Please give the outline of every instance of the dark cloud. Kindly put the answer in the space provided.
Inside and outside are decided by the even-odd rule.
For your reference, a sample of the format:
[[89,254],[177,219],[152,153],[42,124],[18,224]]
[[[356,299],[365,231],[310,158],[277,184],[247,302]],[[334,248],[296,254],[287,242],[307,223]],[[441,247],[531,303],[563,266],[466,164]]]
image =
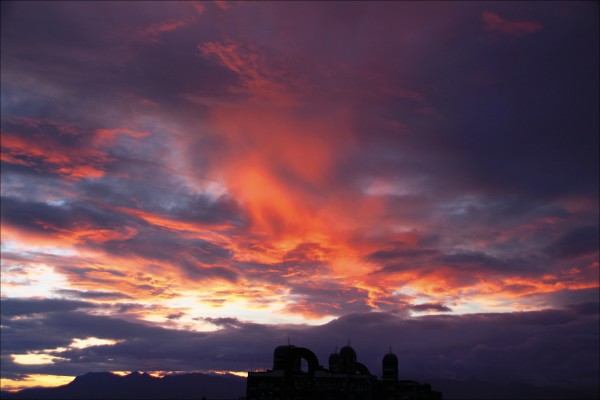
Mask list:
[[[302,244],[293,249],[282,256],[283,261],[270,263],[250,262],[236,262],[233,264],[237,270],[247,276],[251,276],[255,279],[275,283],[287,285],[294,283],[287,277],[294,276],[293,281],[310,281],[317,274],[321,273],[327,269],[326,262],[322,260],[323,254],[327,254],[328,250],[317,246]],[[240,248],[259,252],[272,250],[269,246],[262,243],[251,243],[241,245]],[[320,282],[312,282],[316,286],[320,286]]]
[[442,261],[450,264],[462,266],[469,269],[469,266],[483,267],[500,268],[504,268],[508,264],[494,257],[491,257],[483,253],[471,252],[466,253],[459,253],[448,255],[441,257]]
[[600,304],[597,302],[585,302],[587,303],[582,303],[570,305],[569,304],[568,308],[573,309],[577,314],[582,315],[588,315],[586,314],[594,315],[599,313],[600,311]]
[[311,263],[318,263],[323,262],[320,260],[331,253],[331,251],[319,243],[301,243],[284,255],[283,262],[290,264],[295,264],[293,263],[304,265]]
[[127,299],[132,299],[132,297],[126,294],[122,293],[115,292],[97,291],[83,291],[67,289],[60,289],[55,292],[66,297],[72,297],[84,299],[106,300]]
[[579,228],[567,233],[549,246],[548,246],[547,250],[552,256],[563,258],[571,258],[596,252],[599,250],[600,242],[600,227],[596,226],[587,226]]
[[223,264],[228,264],[231,256],[230,251],[216,244],[201,239],[189,240],[181,238],[178,234],[166,229],[149,227],[134,237],[123,240],[110,240],[98,246],[108,253],[123,256],[137,256],[145,259],[149,262],[164,262],[178,266],[184,275],[193,280],[212,277],[219,277],[233,282],[237,279],[236,271],[228,267],[218,265]]
[[425,256],[436,255],[438,251],[431,249],[422,248],[420,249],[394,250],[379,250],[368,255],[367,257],[372,260],[383,261],[402,259],[414,259],[421,256]]
[[[216,244],[199,239],[187,240],[170,230],[150,226],[146,223],[126,214],[97,207],[92,203],[78,203],[58,205],[50,205],[45,203],[21,201],[13,198],[2,198],[2,215],[3,223],[41,235],[60,237],[65,235],[74,237],[83,242],[82,245],[91,248],[100,248],[110,254],[124,256],[136,255],[150,260],[170,262],[175,259],[177,264],[185,274],[192,279],[207,277],[220,277],[232,281],[236,279],[236,272],[229,268],[218,266],[218,264],[227,263],[231,256],[230,251]],[[123,228],[131,225],[131,232]],[[105,235],[104,230],[113,232]],[[77,270],[84,273],[86,268]],[[201,212],[198,206],[195,212]],[[142,226],[144,229],[137,232]],[[175,258],[176,254],[181,256]]]
[[98,306],[96,304],[82,301],[67,300],[61,299],[26,299],[13,298],[9,299],[2,299],[2,316],[9,317],[24,315],[64,311],[71,311],[86,308],[94,308]]
[[[483,72],[494,77],[499,83],[491,89],[468,81],[467,75],[453,83],[439,75],[446,88],[462,99],[459,103],[437,104],[445,115],[451,116],[449,141],[454,153],[462,157],[466,167],[471,168],[469,176],[476,180],[478,185],[500,192],[513,191],[538,197],[555,196],[564,193],[594,195],[598,192],[598,136],[589,133],[598,129],[598,120],[594,105],[598,105],[598,93],[591,88],[598,85],[598,77],[590,73],[592,66],[598,65],[598,53],[591,49],[598,44],[597,39],[571,47],[564,39],[564,28],[583,35],[597,30],[597,24],[580,14],[578,19],[571,20],[561,29],[557,26],[541,32],[530,39],[511,43],[471,47],[468,54],[460,54],[461,65],[451,66],[452,72],[444,75],[453,79],[461,75],[458,71]],[[521,62],[528,65],[527,70],[520,70],[512,57],[518,56]],[[556,59],[559,54],[561,62],[548,62]],[[467,109],[472,118],[465,118]],[[555,97],[556,92],[564,95]]]
[[180,318],[186,314],[182,312],[178,313],[170,314],[167,316],[167,319],[171,320],[175,320]]
[[193,222],[216,222],[229,221],[233,220],[239,224],[243,222],[243,216],[242,211],[234,199],[225,196],[215,199],[211,199],[206,196],[189,196],[183,199],[186,201],[177,205],[174,209],[170,210],[170,214],[179,220]]
[[[158,108],[172,117],[177,116],[179,121],[197,121],[200,113],[208,108],[194,101],[193,113],[187,95],[210,102],[226,93],[235,76],[198,56],[196,46],[202,37],[212,38],[222,22],[217,14],[200,22],[195,19],[192,3],[167,6],[156,4],[141,8],[137,5],[107,3],[98,7],[81,7],[75,4],[11,7],[11,17],[2,25],[3,69],[3,93],[7,93],[6,115],[12,113],[28,115],[61,117],[72,120],[95,121],[99,123],[122,118],[127,119],[126,115],[139,109],[156,112]],[[145,34],[155,27],[173,22],[181,24],[180,28],[164,32],[153,40]],[[32,80],[38,82],[35,88],[26,84]],[[94,109],[94,115],[89,115],[85,110]],[[88,25],[80,22],[86,20],[94,21]]]
[[[53,205],[41,202],[21,201],[11,197],[2,197],[2,223],[37,234],[42,234],[48,237],[58,237],[64,234],[75,234],[79,231],[109,229],[119,233],[123,227],[134,222],[131,218],[125,215],[111,212],[101,208],[95,207],[93,203],[66,203]],[[91,241],[98,239],[92,236]]]
[[537,306],[542,307],[546,304],[555,304],[563,307],[573,304],[589,304],[598,301],[599,295],[598,288],[591,288],[587,289],[572,290],[566,289],[548,293],[539,293],[527,294],[523,296],[523,299]]
[[596,303],[575,305],[565,309],[512,313],[432,316],[413,318],[403,318],[385,313],[354,313],[320,326],[280,326],[245,323],[233,318],[211,318],[206,320],[221,327],[220,331],[205,333],[170,330],[108,317],[87,315],[77,311],[51,312],[36,321],[6,319],[3,331],[3,352],[19,353],[29,351],[40,336],[46,337],[45,345],[55,342],[68,343],[74,338],[97,337],[123,341],[111,346],[99,346],[52,353],[58,356],[70,358],[70,362],[58,361],[54,365],[28,366],[3,361],[2,376],[30,372],[75,374],[104,368],[128,370],[190,370],[213,369],[247,370],[260,359],[262,365],[269,364],[273,348],[291,338],[292,343],[313,349],[323,364],[336,345],[345,345],[349,338],[360,359],[374,374],[380,374],[381,358],[390,345],[399,357],[400,377],[414,379],[446,378],[461,379],[474,378],[491,382],[504,383],[516,380],[539,384],[584,388],[597,387],[598,360],[594,355],[598,350],[598,316]]
[[60,270],[68,273],[69,274],[73,274],[80,275],[88,279],[93,279],[89,274],[97,272],[105,273],[114,277],[124,277],[128,275],[124,272],[118,269],[102,268],[96,268],[64,265],[60,266]]
[[238,326],[242,324],[240,320],[236,318],[226,317],[213,318],[209,317],[202,318],[202,319],[214,325],[225,328],[228,327],[233,327]]
[[186,277],[192,280],[200,280],[210,278],[220,278],[232,282],[237,281],[239,274],[234,270],[228,267],[211,266],[207,267],[191,262],[184,261],[179,263]]
[[542,269],[538,263],[546,261],[540,256],[535,254],[529,254],[523,257],[509,257],[503,258],[496,256],[492,256],[485,253],[472,251],[473,252],[465,252],[443,255],[438,258],[439,261],[458,270],[467,270],[488,271],[508,275],[518,273],[523,276],[533,274],[538,274]]
[[318,315],[338,315],[353,312],[365,312],[373,309],[368,303],[368,291],[357,288],[348,288],[334,282],[325,282],[321,281],[312,285],[309,283],[292,285],[290,293],[292,301],[287,307],[289,311],[296,312],[307,315],[313,314]]
[[453,310],[447,306],[443,304],[437,303],[423,303],[421,304],[417,304],[409,306],[411,310],[421,312],[427,311],[446,312],[450,312]]

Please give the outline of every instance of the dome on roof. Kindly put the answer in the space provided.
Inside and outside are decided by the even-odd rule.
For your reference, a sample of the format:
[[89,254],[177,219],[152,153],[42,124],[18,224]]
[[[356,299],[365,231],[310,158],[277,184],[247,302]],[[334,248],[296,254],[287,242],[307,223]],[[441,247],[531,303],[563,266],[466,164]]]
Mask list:
[[387,353],[383,358],[383,360],[382,362],[384,366],[390,365],[390,366],[394,365],[397,366],[398,364],[398,358],[395,354],[391,353]]
[[344,346],[340,351],[340,355],[342,359],[351,359],[356,360],[356,353],[354,349],[350,346]]
[[382,376],[384,380],[389,380],[398,381],[398,358],[395,354],[391,352],[391,347],[390,352],[385,355],[382,360],[382,368],[383,374]]
[[336,353],[332,353],[329,357],[329,368],[330,372],[335,373],[336,373],[340,372],[342,363],[341,357],[339,353],[335,352]]
[[275,348],[274,352],[273,361],[273,370],[282,370],[286,368],[287,364],[288,357],[292,349],[296,348],[296,346],[290,345],[282,345]]
[[357,357],[355,351],[352,347],[348,346],[344,346],[340,351],[340,355],[342,367],[342,370],[348,373],[355,373],[355,366]]

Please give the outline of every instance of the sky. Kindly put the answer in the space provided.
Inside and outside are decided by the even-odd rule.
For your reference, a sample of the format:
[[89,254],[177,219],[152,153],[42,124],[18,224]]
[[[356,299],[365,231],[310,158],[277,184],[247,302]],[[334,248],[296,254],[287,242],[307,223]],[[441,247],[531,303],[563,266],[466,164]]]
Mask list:
[[3,389],[64,383],[87,371],[243,371],[270,367],[274,347],[288,342],[313,349],[324,366],[329,354],[349,341],[372,373],[379,375],[381,358],[391,348],[399,357],[400,378],[423,380],[435,377],[598,389],[599,211],[599,10],[594,2],[42,2],[1,2],[1,305],[1,369]]

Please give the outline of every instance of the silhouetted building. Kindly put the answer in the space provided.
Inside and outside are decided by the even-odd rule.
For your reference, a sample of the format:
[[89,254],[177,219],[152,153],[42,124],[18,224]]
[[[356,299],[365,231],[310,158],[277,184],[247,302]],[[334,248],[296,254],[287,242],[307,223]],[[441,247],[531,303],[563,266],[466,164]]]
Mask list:
[[398,379],[398,358],[391,351],[382,358],[383,374],[381,381],[370,373],[366,366],[358,362],[355,350],[349,346],[344,346],[341,350],[330,355],[328,369],[320,365],[315,354],[306,348],[289,345],[277,347],[274,351],[273,369],[259,372],[248,372],[247,387],[247,400],[414,400],[442,400],[441,392],[432,391],[430,384],[422,384],[415,381]]

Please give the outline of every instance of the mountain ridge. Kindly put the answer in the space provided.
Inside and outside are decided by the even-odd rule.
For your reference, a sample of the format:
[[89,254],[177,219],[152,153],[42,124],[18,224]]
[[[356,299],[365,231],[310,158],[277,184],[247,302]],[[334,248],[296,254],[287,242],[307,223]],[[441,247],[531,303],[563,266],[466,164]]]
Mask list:
[[[118,399],[138,400],[185,399],[238,400],[244,398],[246,391],[246,378],[228,374],[220,375],[201,373],[192,373],[170,374],[160,378],[144,372],[136,371],[124,376],[108,372],[90,372],[76,377],[68,384],[51,388],[30,388],[15,392],[1,391],[0,399],[29,399],[36,400],[51,399],[55,400]],[[546,399],[599,399],[592,389],[583,391],[555,386],[546,386],[542,387],[522,382],[515,382],[504,384],[486,382],[473,378],[465,380],[439,379],[429,379],[442,392],[444,400],[491,399]]]
[[122,376],[108,372],[91,372],[78,376],[66,385],[50,388],[30,388],[15,392],[2,392],[1,399],[59,399],[63,400],[80,399],[152,399],[156,400],[165,399],[238,399],[245,395],[246,379],[229,374],[221,375],[213,375],[201,373],[188,373],[168,375],[160,378],[136,371],[127,375]]

